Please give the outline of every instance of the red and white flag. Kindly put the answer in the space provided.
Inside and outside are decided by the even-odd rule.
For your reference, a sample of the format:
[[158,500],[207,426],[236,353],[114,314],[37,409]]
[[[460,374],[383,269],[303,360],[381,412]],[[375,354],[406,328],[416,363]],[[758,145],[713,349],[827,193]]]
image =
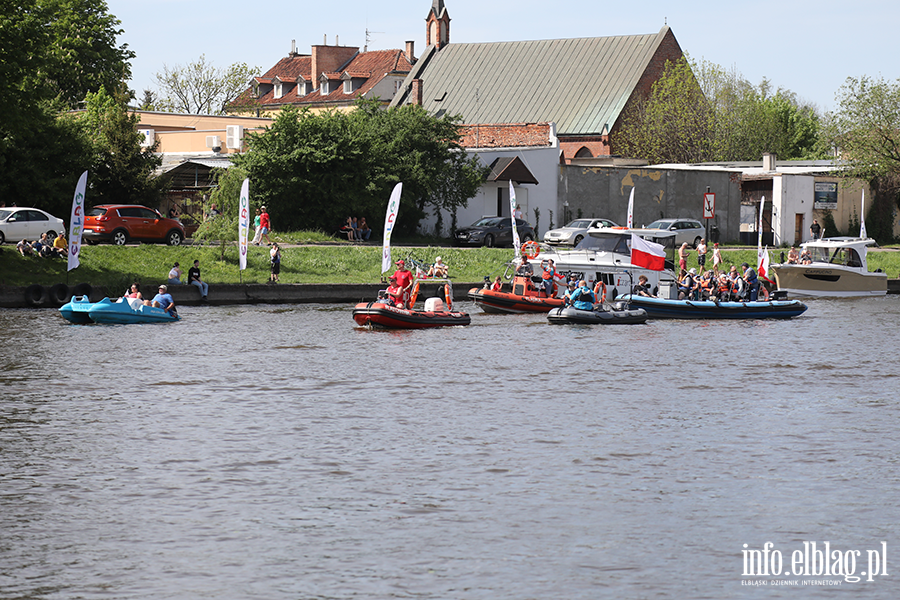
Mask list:
[[759,277],[772,284],[775,284],[768,278],[769,268],[769,255],[767,248],[758,250],[758,265],[757,272]]
[[663,245],[653,242],[647,241],[635,234],[631,234],[631,263],[636,266],[643,267],[651,270],[662,271],[665,265],[665,251]]

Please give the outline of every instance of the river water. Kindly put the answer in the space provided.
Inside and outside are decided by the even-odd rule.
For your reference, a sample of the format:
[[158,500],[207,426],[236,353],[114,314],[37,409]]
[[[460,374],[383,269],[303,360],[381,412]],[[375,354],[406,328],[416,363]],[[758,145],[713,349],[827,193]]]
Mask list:
[[[817,598],[836,595],[896,599],[900,574],[900,418],[899,337],[900,297],[811,301],[804,316],[790,321],[653,321],[641,326],[550,326],[544,316],[485,315],[463,302],[474,318],[471,327],[401,333],[356,329],[346,305],[182,307],[178,324],[133,326],[70,326],[53,310],[0,309],[0,366],[0,598],[160,599],[164,598],[369,599]],[[835,558],[828,578],[802,560],[805,542]],[[764,560],[779,577],[744,562],[772,542]],[[876,557],[887,564],[854,582]]]

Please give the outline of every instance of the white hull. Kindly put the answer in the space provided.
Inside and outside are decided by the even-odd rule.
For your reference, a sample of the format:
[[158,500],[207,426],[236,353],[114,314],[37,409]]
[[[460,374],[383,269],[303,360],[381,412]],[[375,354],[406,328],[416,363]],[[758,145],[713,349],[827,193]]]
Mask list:
[[778,289],[787,291],[791,296],[816,297],[845,297],[879,296],[887,294],[887,278],[886,273],[862,272],[858,269],[812,263],[808,265],[772,265]]

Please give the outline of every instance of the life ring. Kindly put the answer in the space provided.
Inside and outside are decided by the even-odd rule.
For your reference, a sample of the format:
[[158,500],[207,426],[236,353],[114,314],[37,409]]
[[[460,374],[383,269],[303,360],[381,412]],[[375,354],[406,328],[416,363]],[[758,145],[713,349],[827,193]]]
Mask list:
[[420,289],[420,284],[421,283],[417,282],[410,297],[408,304],[408,307],[412,307],[415,303]]
[[61,306],[69,301],[71,297],[69,291],[67,284],[59,283],[52,286],[49,291],[49,298],[52,303],[58,306]]
[[760,285],[759,290],[759,294],[762,298],[761,297],[761,301],[768,301],[770,297],[769,292],[766,286],[764,285]]
[[86,283],[80,283],[73,287],[72,292],[72,296],[83,296],[89,299],[92,292],[92,288],[90,284]]
[[26,288],[24,296],[27,304],[32,307],[39,307],[43,305],[45,296],[45,292],[43,286],[36,284],[34,284]]
[[538,243],[533,240],[529,240],[524,243],[521,248],[522,253],[526,255],[530,259],[534,259],[539,255],[540,251],[540,247]]
[[602,281],[598,281],[595,286],[593,291],[595,296],[599,298],[598,302],[602,303],[606,302],[607,291],[606,284]]

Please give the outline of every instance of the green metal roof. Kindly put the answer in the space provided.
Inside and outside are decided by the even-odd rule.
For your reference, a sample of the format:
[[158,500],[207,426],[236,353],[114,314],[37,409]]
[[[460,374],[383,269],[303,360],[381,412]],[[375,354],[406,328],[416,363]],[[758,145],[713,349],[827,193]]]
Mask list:
[[610,130],[669,29],[664,27],[656,34],[532,41],[482,43],[450,43],[437,50],[431,45],[406,77],[404,90],[395,96],[392,106],[410,103],[409,89],[413,78],[422,79],[422,104],[429,112],[462,116],[464,123],[511,123],[556,122],[559,135],[601,134],[605,126]]

